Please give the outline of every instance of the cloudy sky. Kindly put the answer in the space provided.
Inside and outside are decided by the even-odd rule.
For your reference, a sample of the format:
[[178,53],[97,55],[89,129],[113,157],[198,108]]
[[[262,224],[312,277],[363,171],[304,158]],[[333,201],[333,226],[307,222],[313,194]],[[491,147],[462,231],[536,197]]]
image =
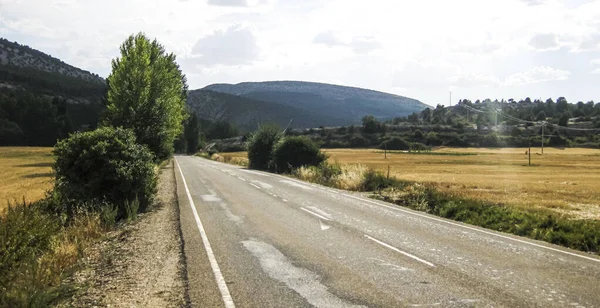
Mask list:
[[193,90],[212,83],[275,80],[306,80],[370,88],[415,98],[431,105],[449,103],[449,90],[455,103],[461,98],[543,98],[564,96],[570,101],[600,100],[600,1],[576,0],[565,1],[551,0],[419,0],[112,0],[0,0],[0,36],[40,50],[71,64],[106,77],[110,72],[110,60],[118,55],[118,47],[128,35],[142,31],[151,37],[156,37],[170,52],[174,52]]

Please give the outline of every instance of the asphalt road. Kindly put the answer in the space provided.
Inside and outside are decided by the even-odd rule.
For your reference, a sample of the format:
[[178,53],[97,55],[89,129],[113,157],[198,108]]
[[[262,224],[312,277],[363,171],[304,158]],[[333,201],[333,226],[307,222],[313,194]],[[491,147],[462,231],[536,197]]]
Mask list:
[[315,185],[277,175],[250,170],[194,157],[178,156],[176,170],[182,230],[188,267],[189,291],[192,305],[196,307],[495,307],[600,307],[600,257],[544,243],[463,224],[362,197],[356,194]]

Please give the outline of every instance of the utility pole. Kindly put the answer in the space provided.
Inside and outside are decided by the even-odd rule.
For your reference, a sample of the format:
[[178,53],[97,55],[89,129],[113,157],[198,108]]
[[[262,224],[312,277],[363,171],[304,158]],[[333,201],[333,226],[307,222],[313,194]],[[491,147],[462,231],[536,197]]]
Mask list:
[[541,153],[544,154],[544,135],[545,121],[542,121],[542,138],[541,149]]
[[449,95],[450,97],[449,102],[451,108],[452,105],[452,97],[451,99],[452,95],[452,91],[449,91]]
[[531,137],[529,137],[528,142],[529,140],[528,146],[529,144],[528,156],[529,156],[528,160],[529,158],[529,166],[531,166]]
[[388,141],[384,142],[385,147],[384,150],[384,159],[387,159],[387,142]]

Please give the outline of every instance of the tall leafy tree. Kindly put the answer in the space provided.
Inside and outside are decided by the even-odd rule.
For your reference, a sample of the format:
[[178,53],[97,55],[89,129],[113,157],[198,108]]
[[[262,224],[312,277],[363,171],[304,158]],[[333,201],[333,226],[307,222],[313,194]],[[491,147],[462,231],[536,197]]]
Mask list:
[[186,149],[188,154],[195,154],[198,150],[200,142],[200,124],[198,120],[197,116],[195,112],[193,112],[186,122],[184,129],[184,135],[186,143]]
[[174,141],[182,132],[182,122],[186,118],[185,105],[187,94],[187,82],[185,76],[179,68],[174,54],[165,52],[164,47],[156,40],[150,41],[144,34],[140,33],[134,36],[130,36],[120,47],[120,56],[112,60],[112,71],[108,78],[107,110],[102,124],[106,126],[125,127],[133,130],[139,143],[147,145],[156,156],[158,160],[166,159],[172,154]]

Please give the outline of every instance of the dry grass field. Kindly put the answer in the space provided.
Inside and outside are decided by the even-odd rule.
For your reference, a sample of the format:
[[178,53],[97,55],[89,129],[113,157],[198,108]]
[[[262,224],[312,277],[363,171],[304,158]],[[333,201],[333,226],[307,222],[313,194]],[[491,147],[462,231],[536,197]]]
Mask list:
[[0,210],[4,209],[9,203],[21,202],[24,197],[27,202],[35,201],[44,197],[45,192],[52,187],[53,179],[52,168],[53,158],[51,154],[52,148],[40,147],[0,147]]
[[[532,149],[532,166],[528,166],[528,159],[525,148],[488,149],[484,148],[440,148],[428,153],[417,154],[399,153],[389,153],[385,160],[383,151],[370,149],[330,149],[322,150],[330,156],[329,162],[337,162],[341,164],[363,164],[386,173],[389,165],[391,175],[400,179],[434,184],[439,190],[463,197],[528,208],[535,207],[549,208],[559,212],[570,214],[578,218],[589,219],[600,219],[600,150],[588,149],[569,149],[545,148],[542,156],[539,148]],[[232,157],[245,157],[245,152],[221,154]]]

